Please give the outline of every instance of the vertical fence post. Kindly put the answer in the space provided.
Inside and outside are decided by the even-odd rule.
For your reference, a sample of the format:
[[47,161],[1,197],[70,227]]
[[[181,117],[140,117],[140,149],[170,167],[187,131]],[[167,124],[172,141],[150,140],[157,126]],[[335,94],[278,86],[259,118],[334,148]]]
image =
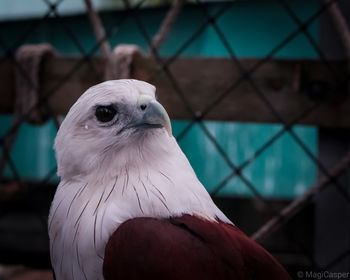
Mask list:
[[[340,259],[341,255],[350,249],[350,204],[336,188],[333,184],[320,193],[315,200],[315,250],[314,255],[316,264],[322,269],[339,272],[350,272],[350,255]],[[350,130],[346,129],[330,129],[320,128],[318,137],[319,145],[318,149],[319,155],[319,159],[327,169],[333,166],[350,150]],[[350,174],[348,172],[338,178],[338,182],[341,187],[349,193]]]
[[[315,249],[314,256],[316,262],[320,267],[330,271],[345,272],[350,272],[350,257],[349,253],[350,247],[350,204],[333,185],[328,188],[319,194],[315,201]],[[320,128],[318,138],[319,148],[318,146],[319,158],[326,168],[332,166],[350,150],[350,129],[330,129]],[[320,42],[321,48],[328,59],[341,59],[348,58],[349,50],[345,51],[346,45],[342,40],[341,31],[334,23],[334,14],[329,12],[323,14],[320,20]],[[349,1],[338,1],[337,6],[344,19],[348,19],[350,15],[350,5]],[[348,193],[350,193],[350,172],[348,172],[338,178],[339,185]],[[347,22],[348,27],[350,22]]]

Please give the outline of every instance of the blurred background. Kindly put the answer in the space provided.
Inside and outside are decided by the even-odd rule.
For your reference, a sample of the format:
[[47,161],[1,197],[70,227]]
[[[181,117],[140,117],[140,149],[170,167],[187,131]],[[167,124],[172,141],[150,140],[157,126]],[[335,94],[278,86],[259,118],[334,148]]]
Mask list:
[[344,273],[336,279],[350,279],[350,205],[349,180],[350,100],[349,96],[350,52],[350,2],[345,0],[238,0],[234,1],[198,0],[90,0],[2,0],[0,4],[0,222],[0,279],[51,279],[47,229],[48,210],[58,183],[53,143],[59,125],[72,104],[88,87],[107,79],[132,78],[148,81],[157,87],[157,95],[172,119],[173,133],[200,179],[217,204],[234,223],[268,250],[284,265],[294,279],[309,279],[306,272],[315,272],[313,279],[328,279],[331,272]]

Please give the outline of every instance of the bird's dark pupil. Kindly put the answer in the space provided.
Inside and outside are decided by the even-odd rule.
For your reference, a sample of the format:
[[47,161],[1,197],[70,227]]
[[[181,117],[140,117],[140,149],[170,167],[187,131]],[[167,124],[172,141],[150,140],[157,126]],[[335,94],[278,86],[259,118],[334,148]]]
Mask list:
[[112,120],[116,114],[116,110],[111,106],[99,106],[96,108],[95,115],[98,121],[103,122],[108,122]]

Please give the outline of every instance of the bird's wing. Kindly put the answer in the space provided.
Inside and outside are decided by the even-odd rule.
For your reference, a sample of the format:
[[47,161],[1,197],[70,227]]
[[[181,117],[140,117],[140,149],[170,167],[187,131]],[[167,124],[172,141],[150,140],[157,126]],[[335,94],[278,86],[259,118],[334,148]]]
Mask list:
[[244,279],[277,280],[291,279],[287,273],[273,257],[259,245],[250,239],[236,227],[222,222],[212,222],[188,215],[180,217],[167,219],[143,218],[137,218],[124,222],[112,235],[106,247],[103,271],[106,280],[150,279],[155,280],[199,279],[203,280],[210,279]]

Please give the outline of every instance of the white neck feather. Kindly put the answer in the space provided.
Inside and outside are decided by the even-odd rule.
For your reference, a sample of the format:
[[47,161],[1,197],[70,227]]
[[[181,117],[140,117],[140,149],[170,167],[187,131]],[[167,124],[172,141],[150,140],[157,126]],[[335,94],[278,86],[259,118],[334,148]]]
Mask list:
[[[100,167],[93,170],[88,174],[78,176],[70,178],[62,178],[51,207],[49,219],[49,228],[52,263],[58,280],[65,279],[102,279],[102,269],[105,246],[109,238],[119,225],[129,219],[137,217],[156,217],[163,218],[185,214],[194,214],[213,221],[217,219],[230,223],[223,213],[216,207],[209,195],[197,178],[187,159],[173,137],[155,144],[142,143],[142,149],[126,150],[115,155],[106,156]],[[156,152],[151,147],[158,147]]]

